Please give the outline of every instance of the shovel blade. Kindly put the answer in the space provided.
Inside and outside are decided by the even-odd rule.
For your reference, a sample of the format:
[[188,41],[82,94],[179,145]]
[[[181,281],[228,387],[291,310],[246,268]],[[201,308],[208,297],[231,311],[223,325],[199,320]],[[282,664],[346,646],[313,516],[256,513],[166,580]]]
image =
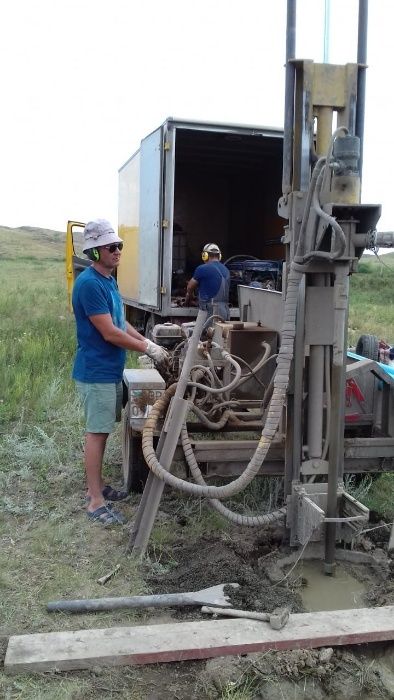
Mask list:
[[229,597],[224,592],[224,588],[229,585],[235,589],[239,587],[238,583],[226,583],[224,584],[220,584],[210,587],[188,594],[197,604],[213,606],[214,607],[232,607],[232,603],[229,601]]

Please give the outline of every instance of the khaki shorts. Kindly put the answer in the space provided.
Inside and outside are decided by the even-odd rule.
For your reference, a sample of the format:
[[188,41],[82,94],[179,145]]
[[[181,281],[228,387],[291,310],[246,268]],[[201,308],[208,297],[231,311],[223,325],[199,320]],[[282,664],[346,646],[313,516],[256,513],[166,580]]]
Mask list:
[[115,422],[121,421],[122,397],[122,382],[117,384],[113,383],[87,383],[76,381],[77,389],[84,409],[86,425],[86,432],[93,433],[110,433],[114,430]]

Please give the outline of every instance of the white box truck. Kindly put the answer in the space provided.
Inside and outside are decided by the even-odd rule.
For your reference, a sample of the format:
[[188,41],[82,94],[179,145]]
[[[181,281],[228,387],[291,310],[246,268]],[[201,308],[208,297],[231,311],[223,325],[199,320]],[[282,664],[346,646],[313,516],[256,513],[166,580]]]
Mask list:
[[[205,243],[214,242],[221,247],[224,262],[235,263],[255,259],[281,262],[284,257],[284,247],[281,242],[284,221],[277,215],[277,203],[281,194],[283,131],[272,128],[192,122],[168,118],[159,128],[143,139],[139,149],[119,170],[119,235],[125,242],[117,277],[129,321],[146,332],[150,331],[154,324],[165,320],[192,321],[198,310],[194,307],[185,308],[181,305],[187,282],[196,266],[201,263],[201,252]],[[242,264],[232,271],[232,281],[236,283],[238,273],[242,284]],[[237,301],[233,294],[232,318],[238,318]]]

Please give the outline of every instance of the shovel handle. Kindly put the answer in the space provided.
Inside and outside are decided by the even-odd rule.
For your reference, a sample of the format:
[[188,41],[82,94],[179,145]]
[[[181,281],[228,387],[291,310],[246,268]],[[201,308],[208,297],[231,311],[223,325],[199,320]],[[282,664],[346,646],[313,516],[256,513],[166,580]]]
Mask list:
[[247,611],[239,609],[225,608],[220,608],[205,606],[201,608],[201,613],[207,613],[226,616],[233,617],[252,619],[269,622],[270,620],[270,616],[268,613],[253,611]]

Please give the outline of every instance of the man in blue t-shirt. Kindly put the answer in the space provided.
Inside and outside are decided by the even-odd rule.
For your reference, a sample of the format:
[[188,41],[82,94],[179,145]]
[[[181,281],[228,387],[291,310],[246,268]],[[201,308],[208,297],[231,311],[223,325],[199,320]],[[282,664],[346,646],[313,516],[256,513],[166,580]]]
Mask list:
[[218,246],[214,243],[209,243],[204,246],[202,253],[203,264],[198,266],[194,271],[192,279],[188,282],[185,300],[185,306],[189,305],[191,299],[194,292],[198,289],[198,307],[208,311],[208,319],[213,316],[217,316],[225,321],[229,319],[229,297],[230,275],[228,268],[220,262],[221,258],[221,252]]
[[77,332],[77,348],[72,375],[76,382],[78,392],[83,402],[86,423],[85,444],[85,466],[87,485],[87,513],[89,518],[107,525],[122,522],[122,517],[116,510],[106,505],[106,501],[118,501],[128,496],[126,492],[117,491],[110,486],[103,483],[102,474],[103,457],[108,436],[114,429],[115,421],[120,419],[122,400],[122,378],[127,349],[147,354],[158,364],[165,362],[167,355],[166,351],[137,332],[124,318],[123,305],[116,281],[111,273],[119,264],[123,243],[107,220],[97,219],[88,223],[84,229],[84,246],[83,251],[93,263],[76,278],[73,290],[72,300]]

